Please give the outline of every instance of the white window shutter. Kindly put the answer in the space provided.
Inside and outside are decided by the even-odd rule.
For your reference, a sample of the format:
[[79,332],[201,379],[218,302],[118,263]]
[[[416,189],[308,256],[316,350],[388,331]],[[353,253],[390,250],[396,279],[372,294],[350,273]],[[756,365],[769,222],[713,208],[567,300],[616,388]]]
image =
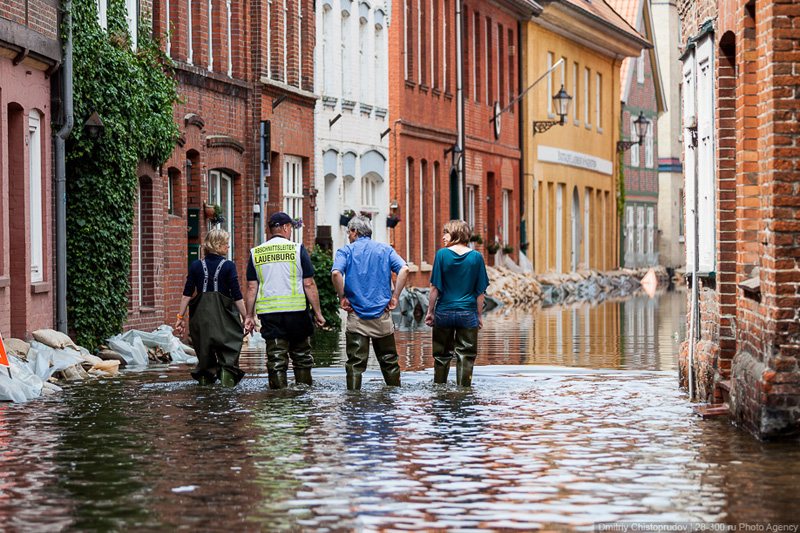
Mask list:
[[711,37],[707,36],[697,44],[697,108],[698,142],[697,155],[698,181],[699,259],[698,272],[715,272],[716,232],[715,192],[716,176],[715,169],[714,88],[713,43]]
[[695,161],[696,155],[692,140],[691,128],[696,121],[695,106],[695,86],[696,82],[694,66],[695,62],[694,51],[685,55],[682,70],[682,102],[683,112],[682,116],[683,128],[684,175],[685,179],[684,197],[686,268],[687,272],[693,272],[695,267],[694,250],[695,229],[694,220],[695,170]]

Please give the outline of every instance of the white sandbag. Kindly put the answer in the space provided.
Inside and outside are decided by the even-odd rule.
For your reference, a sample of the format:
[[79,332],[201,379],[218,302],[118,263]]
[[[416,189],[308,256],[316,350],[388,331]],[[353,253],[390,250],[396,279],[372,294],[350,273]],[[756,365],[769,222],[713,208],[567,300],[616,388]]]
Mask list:
[[[15,356],[10,356],[9,359],[10,366],[8,370],[4,367],[0,367],[0,401],[10,401],[21,403],[38,397],[42,394],[43,384],[42,379],[31,371],[26,363]],[[9,369],[11,374],[9,378]]]
[[103,362],[103,359],[93,355],[80,353],[83,364],[91,367]]
[[110,348],[121,355],[126,361],[128,365],[146,366],[148,363],[148,356],[147,351],[139,338],[138,343],[132,342],[128,342],[122,339],[122,335],[117,335],[108,339],[108,343]]
[[3,340],[7,353],[16,355],[22,359],[25,360],[28,352],[30,348],[30,344],[20,339],[15,338],[11,338]]
[[110,376],[116,375],[119,371],[120,362],[115,360],[102,361],[101,359],[100,363],[95,364],[89,371],[90,373],[94,371],[99,371],[105,373]]
[[60,349],[66,347],[72,347],[77,350],[77,346],[68,335],[51,329],[42,329],[31,332],[35,340],[52,348]]

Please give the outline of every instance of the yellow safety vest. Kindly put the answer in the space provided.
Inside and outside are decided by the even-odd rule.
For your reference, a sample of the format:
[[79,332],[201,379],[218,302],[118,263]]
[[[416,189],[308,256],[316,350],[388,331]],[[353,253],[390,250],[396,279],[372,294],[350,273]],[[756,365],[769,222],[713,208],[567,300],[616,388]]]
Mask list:
[[266,243],[251,249],[251,257],[258,276],[259,288],[255,309],[257,314],[302,311],[306,309],[307,305],[303,284],[301,260],[301,245],[281,237],[276,237],[271,239]]

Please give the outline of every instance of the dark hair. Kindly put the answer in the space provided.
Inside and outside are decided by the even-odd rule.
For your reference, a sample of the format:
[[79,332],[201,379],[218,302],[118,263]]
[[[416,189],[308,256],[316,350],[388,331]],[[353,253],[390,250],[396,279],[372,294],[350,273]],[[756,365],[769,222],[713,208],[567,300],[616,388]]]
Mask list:
[[468,224],[462,220],[451,220],[444,224],[443,233],[447,233],[451,236],[450,244],[459,244],[468,245],[471,234],[471,230]]

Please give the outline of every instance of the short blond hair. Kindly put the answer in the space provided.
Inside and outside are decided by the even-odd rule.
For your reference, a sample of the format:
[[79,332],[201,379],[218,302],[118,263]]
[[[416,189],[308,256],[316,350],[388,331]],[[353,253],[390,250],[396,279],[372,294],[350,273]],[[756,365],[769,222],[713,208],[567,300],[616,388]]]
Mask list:
[[215,228],[212,229],[206,234],[203,247],[206,255],[209,254],[223,255],[226,253],[224,249],[230,243],[229,233],[223,229]]
[[471,234],[470,226],[464,220],[451,220],[444,224],[443,233],[447,233],[451,236],[450,244],[459,244],[468,245]]

